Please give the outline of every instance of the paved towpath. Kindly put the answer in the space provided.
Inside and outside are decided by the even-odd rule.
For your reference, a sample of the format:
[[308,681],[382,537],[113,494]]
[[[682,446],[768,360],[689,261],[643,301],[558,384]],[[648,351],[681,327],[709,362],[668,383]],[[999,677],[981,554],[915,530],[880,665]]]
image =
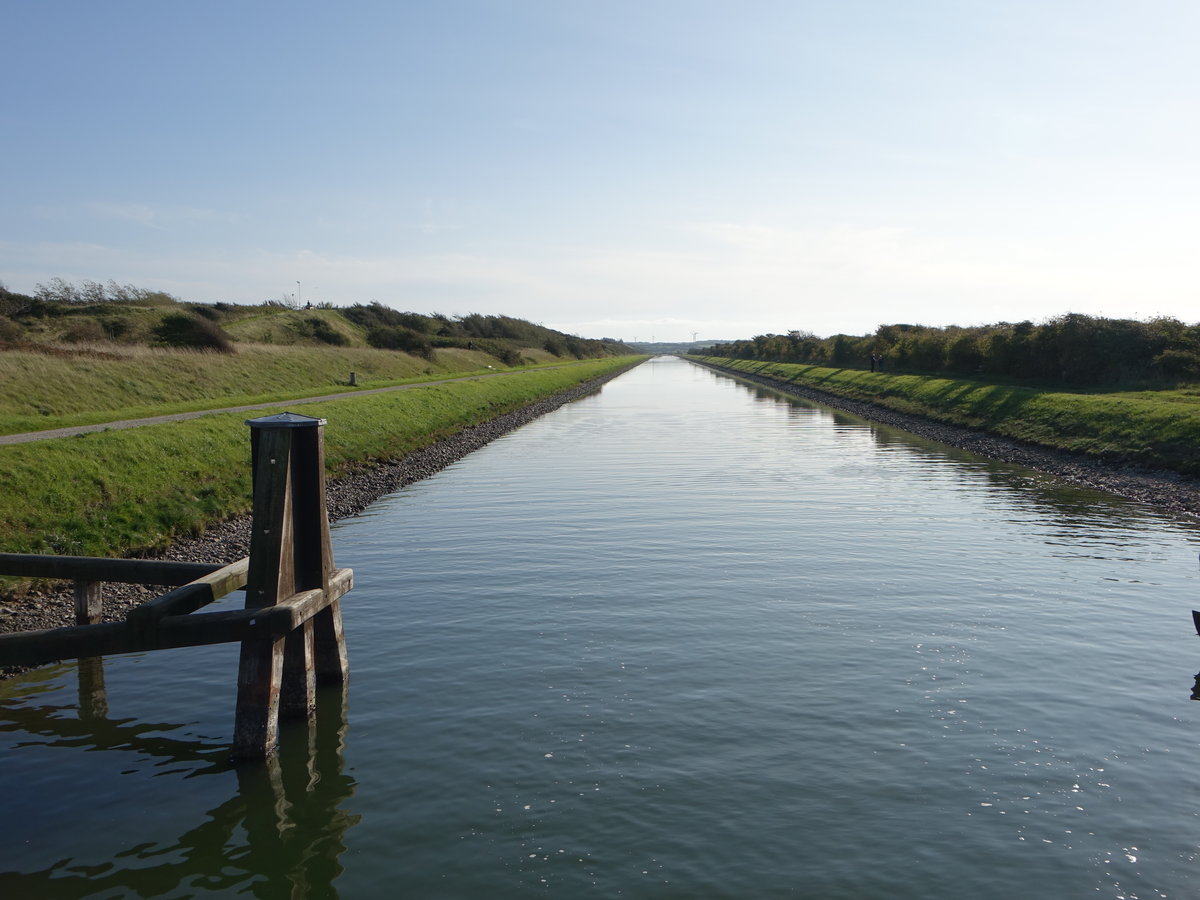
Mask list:
[[[110,430],[117,430],[192,419],[223,413],[237,413],[301,405],[310,403],[358,397],[366,395],[398,391],[454,382],[477,380],[505,374],[514,374],[513,370],[505,370],[486,374],[411,383],[380,388],[357,390],[304,398],[188,412],[95,424],[7,435],[0,435],[0,444],[14,444],[74,436],[82,434]],[[542,371],[560,366],[545,366],[532,371]]]

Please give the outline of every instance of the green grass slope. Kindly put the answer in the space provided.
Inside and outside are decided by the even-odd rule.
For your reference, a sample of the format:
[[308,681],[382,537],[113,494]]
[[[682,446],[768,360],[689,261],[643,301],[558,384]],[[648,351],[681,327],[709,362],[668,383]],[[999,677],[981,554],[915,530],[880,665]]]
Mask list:
[[12,349],[0,352],[0,435],[282,399],[290,399],[348,390],[349,372],[355,372],[358,387],[365,388],[500,369],[499,361],[485,353],[458,348],[437,349],[425,357],[365,347],[242,345],[238,353],[227,355],[193,350],[109,345],[95,345],[48,352],[51,348]]
[[[244,414],[215,414],[201,419],[24,444],[0,446],[0,552],[27,552],[109,556],[161,547],[177,535],[200,532],[208,524],[248,510],[250,499],[249,438]],[[514,371],[486,379],[425,386],[411,390],[305,405],[304,414],[326,418],[327,465],[331,476],[379,459],[393,458],[587,380],[638,362],[640,356],[586,361],[563,367]]]
[[1168,469],[1192,476],[1200,476],[1200,392],[1194,389],[1105,393],[1075,392],[957,378],[895,374],[713,357],[698,358],[730,369],[765,376],[782,382],[802,385],[942,422],[968,427],[1116,463]]

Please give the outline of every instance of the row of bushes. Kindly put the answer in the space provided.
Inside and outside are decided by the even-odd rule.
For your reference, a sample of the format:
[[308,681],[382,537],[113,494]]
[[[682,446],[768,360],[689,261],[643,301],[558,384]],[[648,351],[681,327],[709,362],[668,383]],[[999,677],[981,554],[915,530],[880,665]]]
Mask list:
[[[186,303],[163,292],[87,281],[78,286],[57,277],[30,296],[10,291],[0,284],[0,342],[14,344],[28,339],[28,330],[39,330],[69,343],[117,341],[234,352],[233,339],[221,326],[266,314],[288,314],[284,330],[291,340],[342,347],[351,341],[327,312],[304,313],[297,305],[272,301],[253,307],[221,303]],[[330,311],[363,329],[369,346],[430,357],[435,348],[466,348],[489,354],[507,366],[523,365],[522,348],[539,348],[555,356],[582,359],[628,355],[632,349],[611,338],[585,339],[508,316],[472,314],[458,317],[402,312],[374,302],[341,308],[319,303],[315,309]]]
[[882,368],[931,374],[1000,376],[1026,380],[1085,386],[1148,383],[1173,384],[1200,380],[1200,324],[1188,325],[1170,317],[1145,320],[1113,319],[1070,313],[1048,319],[1039,325],[1029,321],[968,327],[934,327],[904,324],[882,325],[872,335],[854,336],[841,334],[823,338],[802,331],[762,335],[749,340],[714,345],[707,353],[728,358],[813,364],[846,368]]
[[143,289],[130,284],[121,285],[110,279],[105,285],[91,280],[84,280],[78,285],[56,276],[47,283],[38,283],[35,287],[33,299],[45,305],[90,305],[103,304],[172,305],[180,302],[178,298],[163,291]]
[[[151,333],[153,342],[162,346],[193,348],[225,353],[235,353],[233,340],[217,323],[192,311],[170,313],[162,317]],[[68,343],[89,343],[119,340],[130,328],[130,320],[117,317],[104,316],[100,317],[80,317],[61,332],[61,339]],[[25,334],[20,325],[11,317],[0,317],[0,344],[18,344],[24,342]]]
[[367,340],[373,346],[421,354],[430,352],[434,347],[459,347],[481,350],[502,359],[507,364],[516,366],[520,362],[509,362],[506,356],[519,358],[518,347],[539,347],[559,357],[568,356],[580,359],[624,355],[632,351],[621,342],[611,338],[587,339],[565,334],[527,321],[506,316],[473,314],[453,318],[440,314],[425,315],[398,311],[377,302],[368,305],[358,304],[337,311],[344,317],[367,330]]

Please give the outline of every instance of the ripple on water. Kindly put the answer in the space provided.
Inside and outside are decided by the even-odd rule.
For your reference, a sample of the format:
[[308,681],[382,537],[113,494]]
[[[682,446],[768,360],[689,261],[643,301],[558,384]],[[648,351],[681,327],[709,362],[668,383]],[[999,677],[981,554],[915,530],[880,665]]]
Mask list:
[[[773,896],[849,898],[1188,896],[1197,854],[1193,675],[1198,667],[1185,613],[1197,592],[1196,529],[1189,523],[743,385],[679,361],[658,361],[611,382],[597,397],[563,408],[334,528],[338,563],[356,568],[356,589],[343,603],[353,673],[341,750],[285,768],[279,784],[301,788],[267,807],[287,819],[263,837],[242,801],[257,789],[209,758],[228,736],[232,680],[216,691],[210,671],[233,671],[220,655],[152,655],[109,665],[111,742],[78,718],[72,668],[6,701],[4,796],[25,821],[0,834],[0,852],[20,887],[60,878],[144,889],[132,870],[170,859],[154,876],[219,896],[223,865],[237,887],[260,862],[278,887],[297,875],[286,866],[308,859],[343,896],[365,896],[401,879],[411,896]],[[79,798],[102,802],[107,829],[92,819],[62,831]]]

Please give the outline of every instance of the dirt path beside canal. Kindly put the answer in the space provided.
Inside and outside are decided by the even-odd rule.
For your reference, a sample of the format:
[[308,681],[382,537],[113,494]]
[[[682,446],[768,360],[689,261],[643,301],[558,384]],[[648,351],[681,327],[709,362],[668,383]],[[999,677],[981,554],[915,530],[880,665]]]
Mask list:
[[[241,413],[328,401],[354,398],[366,395],[408,390],[461,381],[469,381],[517,373],[521,370],[502,370],[493,373],[442,379],[336,393],[295,399],[202,410],[125,420],[118,420],[102,423],[6,435],[0,435],[0,445],[34,442],[110,430],[118,430],[193,419],[223,413]],[[539,371],[560,366],[549,366],[530,371]]]

